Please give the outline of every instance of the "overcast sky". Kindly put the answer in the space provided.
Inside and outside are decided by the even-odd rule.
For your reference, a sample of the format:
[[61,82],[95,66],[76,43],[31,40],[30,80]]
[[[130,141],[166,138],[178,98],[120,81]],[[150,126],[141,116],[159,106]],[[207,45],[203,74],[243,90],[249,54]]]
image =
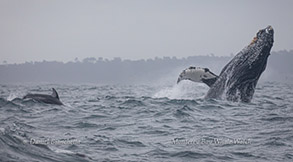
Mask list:
[[81,60],[86,57],[102,57],[107,58],[120,57],[124,59],[142,59],[167,56],[186,57],[184,56],[213,54],[220,56],[234,54],[250,43],[255,34],[260,28],[264,28],[268,25],[272,25],[275,31],[275,38],[274,51],[293,49],[293,0],[287,0],[163,0],[99,0],[93,1],[85,0],[0,0],[0,64],[5,60],[9,63],[19,63],[27,61],[40,61],[44,60],[71,61],[77,57]]

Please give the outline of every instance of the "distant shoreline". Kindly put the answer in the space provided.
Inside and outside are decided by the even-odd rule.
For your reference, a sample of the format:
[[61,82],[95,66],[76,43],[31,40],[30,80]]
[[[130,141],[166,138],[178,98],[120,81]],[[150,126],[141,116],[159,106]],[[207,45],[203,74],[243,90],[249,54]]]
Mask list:
[[[130,60],[118,58],[114,58],[110,60],[102,58],[95,59],[94,57],[86,58],[81,61],[77,59],[73,62],[72,61],[65,63],[56,61],[29,62],[18,64],[10,64],[0,65],[0,83],[32,82],[35,83],[43,82],[52,83],[85,83],[113,84],[136,83],[138,84],[162,82],[175,82],[180,72],[185,68],[192,66],[206,67],[219,74],[221,70],[233,56],[223,56],[207,55],[205,56],[192,56],[184,58],[166,57],[143,60]],[[289,51],[285,51],[272,52],[268,60],[267,67],[261,80],[274,81],[292,81],[293,75],[293,68],[292,64],[293,56],[293,50]]]

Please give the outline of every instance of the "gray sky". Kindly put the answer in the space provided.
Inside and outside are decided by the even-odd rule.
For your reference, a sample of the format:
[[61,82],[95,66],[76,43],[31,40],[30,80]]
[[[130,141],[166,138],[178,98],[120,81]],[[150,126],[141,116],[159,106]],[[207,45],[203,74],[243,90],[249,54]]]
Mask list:
[[0,0],[0,64],[5,60],[9,63],[19,63],[27,61],[39,61],[46,60],[71,61],[77,57],[81,60],[86,57],[102,57],[107,58],[120,57],[124,59],[136,59],[169,56],[183,57],[194,55],[204,55],[212,53],[219,56],[229,55],[238,52],[249,43],[258,30],[271,24],[275,30],[275,43],[273,49],[275,51],[287,49],[292,50],[293,34],[293,0],[287,0],[122,0],[106,0],[102,1],[74,0]]

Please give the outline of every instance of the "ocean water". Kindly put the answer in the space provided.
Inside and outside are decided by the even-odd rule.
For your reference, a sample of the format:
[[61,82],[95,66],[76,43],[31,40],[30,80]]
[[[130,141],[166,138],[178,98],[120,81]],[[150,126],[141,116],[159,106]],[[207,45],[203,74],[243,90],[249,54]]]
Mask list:
[[[293,161],[293,85],[288,83],[266,82],[258,84],[254,98],[251,103],[235,103],[227,101],[205,100],[203,98],[208,89],[205,85],[184,81],[180,85],[95,85],[91,84],[79,85],[46,84],[6,85],[0,85],[0,161],[66,161],[70,162],[77,161],[182,161],[264,161]],[[39,103],[33,100],[23,100],[22,98],[27,92],[50,94],[52,86],[58,91],[60,98],[64,105],[62,106]]]

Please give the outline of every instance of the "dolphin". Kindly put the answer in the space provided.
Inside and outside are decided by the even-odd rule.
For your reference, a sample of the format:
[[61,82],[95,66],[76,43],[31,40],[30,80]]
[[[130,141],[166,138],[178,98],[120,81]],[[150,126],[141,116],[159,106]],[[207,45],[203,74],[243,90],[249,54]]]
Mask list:
[[258,31],[252,42],[236,55],[222,70],[219,76],[214,74],[207,68],[195,67],[191,67],[184,70],[179,76],[177,83],[183,80],[189,80],[195,82],[199,82],[204,83],[210,87],[205,97],[207,99],[211,98],[214,99],[225,99],[231,101],[251,102],[254,94],[257,83],[262,73],[266,69],[267,62],[274,40],[274,32],[273,27],[269,26],[265,28]]
[[41,94],[30,94],[30,93],[24,96],[23,99],[31,99],[48,104],[62,105],[64,104],[60,101],[59,96],[57,92],[53,87],[52,89],[52,93],[51,95]]

